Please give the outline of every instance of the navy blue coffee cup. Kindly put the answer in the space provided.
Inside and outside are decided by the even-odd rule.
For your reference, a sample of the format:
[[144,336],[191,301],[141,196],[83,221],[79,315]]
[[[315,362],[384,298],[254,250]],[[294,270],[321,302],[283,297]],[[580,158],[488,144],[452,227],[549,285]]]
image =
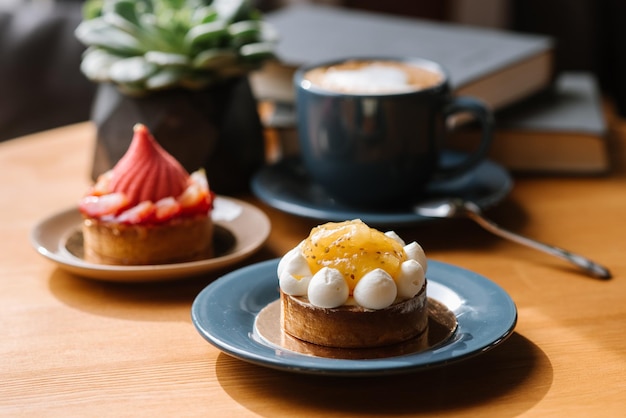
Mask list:
[[[451,91],[448,74],[440,64],[424,59],[408,58],[351,58],[351,59],[305,66],[299,69],[294,76],[300,154],[310,178],[322,187],[328,195],[345,204],[357,207],[392,207],[418,200],[432,180],[451,179],[465,174],[486,158],[492,140],[493,114],[480,100],[469,97],[455,97]],[[360,91],[356,88],[339,89],[318,83],[314,73],[347,61],[377,63],[416,67],[436,75],[426,86],[411,86],[397,90],[386,90],[384,85],[374,91]],[[441,158],[448,132],[447,121],[451,116],[469,113],[482,126],[482,141],[476,150],[451,166],[444,166]]]

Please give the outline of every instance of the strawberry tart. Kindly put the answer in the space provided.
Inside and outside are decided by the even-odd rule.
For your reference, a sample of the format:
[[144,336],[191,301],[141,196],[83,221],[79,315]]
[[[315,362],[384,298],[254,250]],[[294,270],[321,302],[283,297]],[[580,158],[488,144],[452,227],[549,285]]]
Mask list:
[[85,260],[105,264],[134,265],[163,264],[190,261],[207,257],[212,253],[213,227],[211,216],[213,197],[204,170],[200,169],[190,175],[175,158],[162,148],[144,125],[138,123],[134,128],[132,141],[127,152],[112,169],[101,175],[78,204],[83,218],[82,226]]
[[300,340],[322,346],[340,348],[380,347],[408,341],[425,334],[428,327],[428,317],[425,273],[427,268],[427,260],[421,246],[415,242],[407,244],[393,231],[384,233],[370,227],[358,220],[323,224],[312,229],[310,235],[281,259],[277,269],[280,291],[280,319],[282,330],[287,334]]

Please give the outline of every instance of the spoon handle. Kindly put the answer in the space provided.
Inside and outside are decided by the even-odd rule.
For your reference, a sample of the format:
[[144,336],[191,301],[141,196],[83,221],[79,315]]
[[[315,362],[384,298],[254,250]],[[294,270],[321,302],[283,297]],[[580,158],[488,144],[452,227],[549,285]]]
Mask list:
[[584,270],[593,276],[605,279],[611,278],[611,274],[607,268],[585,257],[555,246],[550,245],[516,234],[501,227],[492,221],[484,217],[477,206],[471,205],[465,205],[467,215],[485,229],[497,235],[518,243],[547,253],[556,256],[569,262]]

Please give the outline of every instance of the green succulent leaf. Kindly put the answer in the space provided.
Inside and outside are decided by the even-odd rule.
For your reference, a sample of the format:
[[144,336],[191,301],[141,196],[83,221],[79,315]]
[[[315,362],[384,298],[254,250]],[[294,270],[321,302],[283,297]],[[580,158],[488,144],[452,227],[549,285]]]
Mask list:
[[162,27],[154,15],[144,15],[140,17],[141,23],[140,32],[138,37],[140,41],[146,48],[145,50],[158,50],[166,52],[181,52],[181,48],[179,47],[180,39],[166,27]]
[[139,25],[139,19],[137,13],[136,6],[136,2],[128,0],[123,0],[119,1],[115,1],[113,5],[111,13],[106,14],[115,14],[121,17],[134,25]]
[[234,48],[238,48],[248,43],[257,42],[261,38],[262,30],[260,23],[257,21],[248,20],[246,21],[240,21],[229,26],[228,31],[231,39],[230,43]]
[[173,66],[188,66],[190,63],[190,59],[186,55],[173,53],[169,53],[158,51],[148,51],[144,56],[147,62],[154,64],[158,66],[168,67]]
[[196,56],[192,64],[193,68],[200,69],[217,69],[223,66],[229,66],[235,64],[238,58],[238,54],[229,49],[213,49],[209,50],[203,51]]
[[158,70],[158,66],[149,62],[142,56],[136,56],[119,60],[111,65],[109,73],[111,80],[117,83],[136,83],[143,82]]
[[255,60],[262,60],[273,57],[274,51],[274,44],[266,42],[260,42],[256,43],[252,43],[244,45],[240,48],[240,54],[243,58]]
[[146,79],[145,84],[146,87],[151,90],[160,90],[169,88],[177,86],[179,84],[180,80],[184,73],[180,68],[175,68],[169,67],[161,69]]
[[213,7],[215,7],[220,19],[229,22],[235,22],[239,20],[245,19],[246,16],[251,9],[252,8],[249,0],[214,0],[212,3]]
[[132,22],[126,19],[122,15],[115,13],[108,13],[110,14],[103,15],[102,18],[105,22],[111,26],[119,29],[133,36],[138,32],[138,27]]
[[218,19],[218,14],[214,7],[209,6],[203,6],[205,7],[200,7],[194,11],[191,17],[191,24],[196,25],[212,22]]
[[100,18],[90,20],[81,22],[76,29],[75,34],[80,41],[87,45],[98,47],[117,52],[123,55],[134,55],[142,52],[141,43],[134,37],[120,29],[107,23],[105,19]]
[[122,58],[121,56],[111,54],[107,51],[102,49],[92,48],[86,50],[83,56],[80,67],[81,71],[90,79],[99,82],[104,82],[109,81],[109,70],[111,66]]
[[88,20],[96,18],[101,16],[104,3],[104,0],[88,0],[83,4],[82,11],[82,15],[84,20]]
[[199,44],[217,44],[228,32],[228,25],[223,21],[213,21],[215,22],[204,23],[190,29],[185,36],[185,43],[191,48]]
[[256,36],[261,33],[261,26],[259,21],[253,20],[248,20],[244,21],[240,21],[229,25],[228,30],[229,34],[234,37],[238,37],[247,36],[247,37]]

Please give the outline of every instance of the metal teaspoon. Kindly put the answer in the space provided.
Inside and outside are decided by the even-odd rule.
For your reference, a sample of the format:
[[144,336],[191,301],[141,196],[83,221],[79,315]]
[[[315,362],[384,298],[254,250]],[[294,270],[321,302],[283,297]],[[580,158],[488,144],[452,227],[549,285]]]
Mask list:
[[600,278],[607,279],[611,278],[611,274],[608,269],[582,256],[558,247],[539,242],[504,229],[490,220],[484,217],[480,208],[473,202],[455,198],[449,198],[422,202],[414,206],[414,211],[421,216],[435,218],[453,218],[466,217],[471,219],[487,230],[501,237],[555,256],[565,260],[577,266],[593,276]]

